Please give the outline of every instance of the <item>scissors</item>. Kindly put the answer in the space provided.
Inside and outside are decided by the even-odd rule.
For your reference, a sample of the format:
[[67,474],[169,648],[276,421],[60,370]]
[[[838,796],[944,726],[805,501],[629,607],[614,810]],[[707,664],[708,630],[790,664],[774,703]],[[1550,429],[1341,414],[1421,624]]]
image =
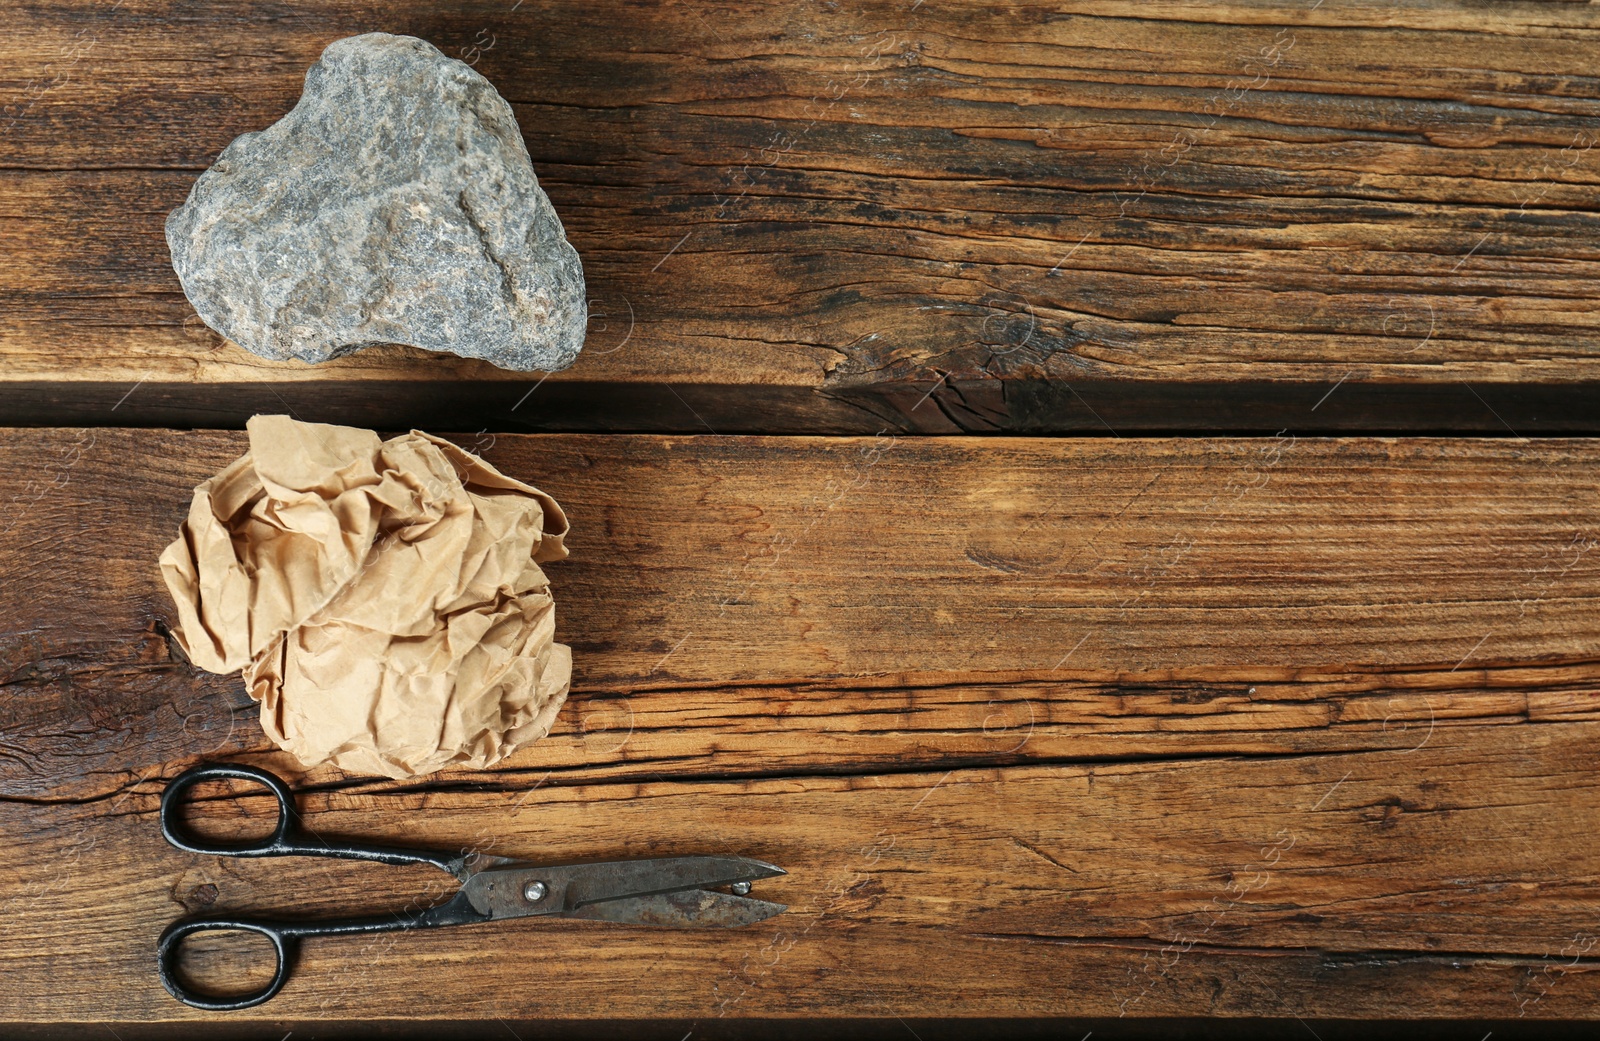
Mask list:
[[[693,856],[547,866],[505,857],[372,846],[327,839],[305,831],[290,788],[267,770],[232,763],[196,766],[175,777],[164,790],[159,815],[163,835],[171,845],[191,853],[233,857],[313,856],[375,862],[390,865],[427,864],[454,875],[462,884],[450,901],[421,910],[332,920],[264,920],[217,915],[174,921],[158,940],[159,976],[167,991],[183,1003],[202,1010],[223,1011],[251,1008],[270,1000],[284,985],[301,938],[429,928],[538,916],[681,928],[734,927],[755,923],[787,910],[785,906],[747,897],[751,882],[787,873],[774,865],[738,856]],[[248,931],[269,938],[277,959],[272,980],[256,992],[224,996],[199,993],[183,985],[176,973],[177,952],[184,938],[207,931]],[[211,841],[188,834],[177,818],[184,794],[198,782],[236,779],[260,784],[273,793],[279,806],[276,826],[266,838],[238,842]]]

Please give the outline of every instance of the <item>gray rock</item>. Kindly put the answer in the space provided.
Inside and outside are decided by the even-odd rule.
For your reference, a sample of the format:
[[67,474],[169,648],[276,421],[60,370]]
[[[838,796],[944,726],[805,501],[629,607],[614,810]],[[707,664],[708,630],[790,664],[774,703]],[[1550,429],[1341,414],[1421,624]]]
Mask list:
[[259,133],[245,133],[229,144],[166,223],[167,242],[186,295],[208,326],[264,358],[320,361],[378,343],[399,343],[486,359],[504,368],[556,370],[570,366],[582,347],[588,317],[581,264],[537,179],[511,108],[482,75],[417,38],[375,33],[335,41],[307,73],[303,95],[291,113]]

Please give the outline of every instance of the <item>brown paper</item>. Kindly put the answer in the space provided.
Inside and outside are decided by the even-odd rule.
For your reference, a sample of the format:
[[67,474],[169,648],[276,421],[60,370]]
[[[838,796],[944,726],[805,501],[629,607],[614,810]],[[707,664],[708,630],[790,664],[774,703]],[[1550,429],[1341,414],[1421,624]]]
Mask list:
[[298,421],[282,416],[254,416],[248,423],[250,451],[196,489],[181,535],[160,556],[161,571],[179,612],[178,641],[194,663],[214,673],[242,670],[268,736],[308,767],[328,761],[348,771],[402,777],[429,773],[447,766],[486,767],[547,733],[570,687],[571,648],[554,642],[554,604],[540,562],[565,558],[566,517],[553,499],[447,442],[416,430],[383,443],[372,431]]

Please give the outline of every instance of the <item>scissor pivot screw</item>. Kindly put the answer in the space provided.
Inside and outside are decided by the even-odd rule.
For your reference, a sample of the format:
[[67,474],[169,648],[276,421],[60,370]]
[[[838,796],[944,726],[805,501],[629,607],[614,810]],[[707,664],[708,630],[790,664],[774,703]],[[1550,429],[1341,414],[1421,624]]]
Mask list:
[[749,894],[752,887],[751,883],[746,881],[732,883],[730,887],[731,892],[735,895],[742,896]]
[[530,881],[524,886],[523,893],[524,898],[530,902],[537,902],[541,900],[547,895],[548,889],[546,883],[539,881]]

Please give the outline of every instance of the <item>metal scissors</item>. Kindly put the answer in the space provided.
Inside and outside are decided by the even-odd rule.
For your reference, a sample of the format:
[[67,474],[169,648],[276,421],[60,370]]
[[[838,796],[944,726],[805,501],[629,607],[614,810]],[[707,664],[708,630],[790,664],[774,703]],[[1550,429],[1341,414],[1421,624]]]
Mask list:
[[[462,884],[450,901],[421,910],[333,920],[265,920],[217,915],[174,921],[157,941],[160,981],[175,998],[195,1008],[216,1011],[246,1009],[270,1000],[285,985],[297,945],[302,938],[449,926],[534,916],[586,919],[616,923],[687,928],[744,926],[786,911],[786,906],[747,897],[751,882],[787,873],[772,864],[738,856],[692,856],[565,865],[542,865],[505,857],[392,848],[329,840],[305,831],[291,791],[279,777],[259,768],[233,764],[195,766],[172,779],[163,793],[159,815],[163,835],[170,844],[186,852],[231,857],[313,856],[376,862],[389,865],[427,864],[454,875]],[[187,988],[177,977],[176,962],[181,941],[197,933],[222,930],[255,932],[271,940],[277,960],[272,980],[258,991],[236,996],[205,995]],[[195,837],[182,828],[178,816],[184,793],[199,782],[231,779],[258,783],[272,792],[278,802],[278,823],[267,838],[238,842],[214,842]]]

